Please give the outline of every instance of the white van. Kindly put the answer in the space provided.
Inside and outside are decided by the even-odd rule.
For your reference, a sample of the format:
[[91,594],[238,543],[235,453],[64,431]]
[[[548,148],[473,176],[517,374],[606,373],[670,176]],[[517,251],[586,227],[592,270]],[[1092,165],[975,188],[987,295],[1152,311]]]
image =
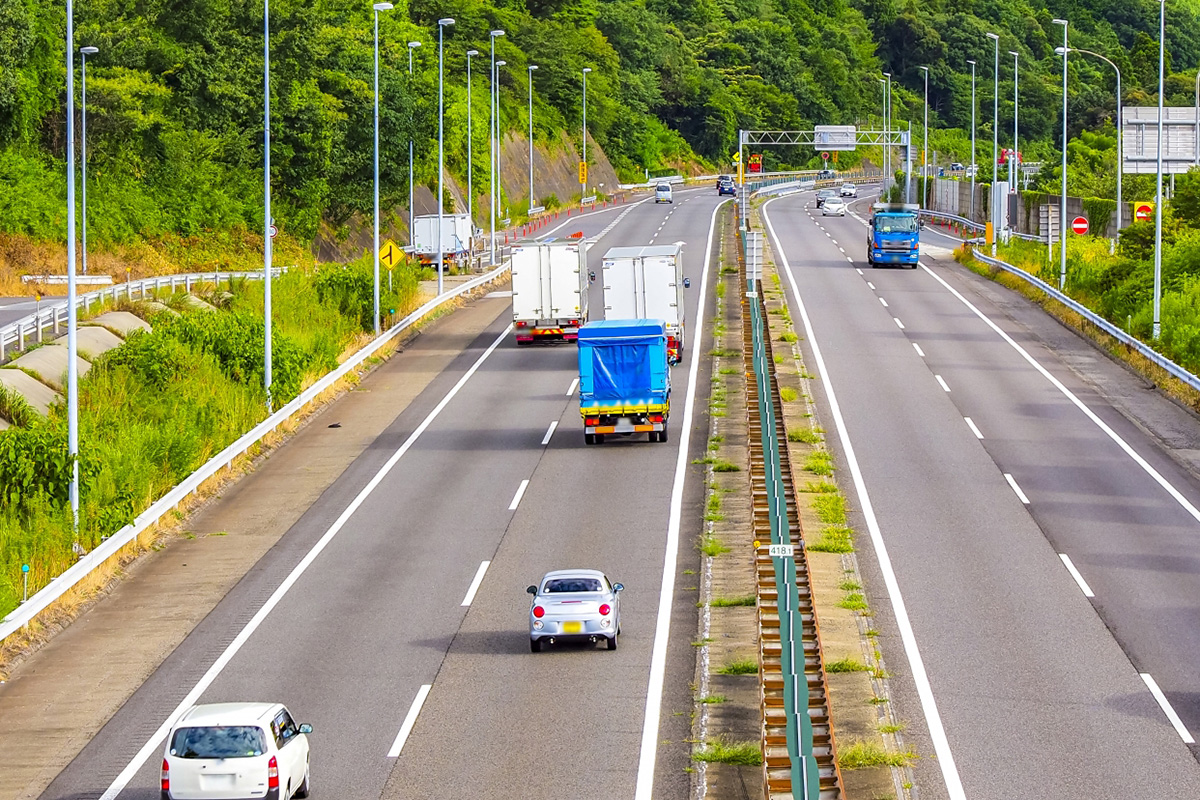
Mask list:
[[656,204],[662,202],[673,203],[672,189],[670,184],[666,183],[660,183],[656,186],[655,195],[655,200]]

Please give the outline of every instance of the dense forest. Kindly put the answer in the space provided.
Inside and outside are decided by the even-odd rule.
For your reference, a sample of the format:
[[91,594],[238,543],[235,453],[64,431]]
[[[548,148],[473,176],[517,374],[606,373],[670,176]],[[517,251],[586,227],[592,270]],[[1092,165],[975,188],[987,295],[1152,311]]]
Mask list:
[[[416,181],[431,186],[436,176],[437,18],[456,18],[445,30],[447,161],[450,172],[466,177],[466,51],[474,47],[472,106],[476,187],[484,185],[488,162],[479,143],[487,140],[489,29],[506,31],[497,41],[504,130],[525,130],[527,64],[539,65],[533,76],[535,137],[550,143],[565,129],[577,140],[581,121],[581,70],[589,66],[588,128],[622,175],[728,164],[738,128],[801,128],[816,124],[880,125],[882,72],[894,75],[896,123],[920,122],[923,106],[922,64],[930,67],[931,148],[967,161],[971,112],[970,59],[976,59],[980,163],[990,161],[993,46],[985,32],[1000,34],[1000,142],[1012,139],[1013,50],[1019,53],[1021,139],[1027,160],[1056,161],[1060,102],[1059,16],[1071,21],[1071,45],[1107,55],[1122,69],[1125,104],[1150,104],[1156,99],[1158,4],[1152,0],[821,0],[404,0],[380,16],[383,195],[392,208],[406,201],[408,137],[417,142]],[[76,45],[100,48],[88,61],[89,216],[93,241],[120,241],[261,227],[263,2],[240,0],[76,0]],[[272,175],[277,216],[290,236],[311,241],[322,219],[337,224],[371,207],[372,4],[345,0],[275,0],[270,7],[272,58]],[[0,0],[0,231],[59,241],[65,237],[65,2]],[[1114,174],[1114,76],[1099,60],[1073,54],[1070,64],[1070,126],[1080,191],[1105,196]],[[1194,69],[1200,62],[1200,26],[1194,0],[1167,2],[1168,104],[1192,105]],[[768,166],[811,164],[815,153],[793,150],[766,153]],[[408,72],[409,40],[418,40],[412,77]]]

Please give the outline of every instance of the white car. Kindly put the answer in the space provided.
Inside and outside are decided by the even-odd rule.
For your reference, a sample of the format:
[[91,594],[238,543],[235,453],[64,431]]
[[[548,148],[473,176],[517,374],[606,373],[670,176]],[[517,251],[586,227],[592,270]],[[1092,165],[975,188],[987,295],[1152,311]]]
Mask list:
[[609,650],[616,650],[621,629],[619,593],[624,589],[622,583],[611,583],[602,571],[587,569],[554,570],[545,574],[539,584],[529,586],[526,591],[533,596],[529,613],[529,630],[531,652],[541,652],[543,645],[567,641],[595,643],[604,640]]
[[821,207],[823,216],[845,216],[847,207],[845,201],[840,197],[833,197],[825,200]]
[[672,190],[671,185],[666,183],[661,183],[656,186],[655,195],[655,204],[662,202],[673,203]]
[[857,186],[852,183],[844,183],[840,189],[840,196],[855,198],[857,197]]
[[297,725],[285,707],[277,703],[240,703],[194,705],[175,722],[167,739],[161,774],[161,796],[163,800],[225,800],[233,798],[263,798],[267,800],[286,800],[309,797],[310,786],[308,733],[313,729],[307,724]]

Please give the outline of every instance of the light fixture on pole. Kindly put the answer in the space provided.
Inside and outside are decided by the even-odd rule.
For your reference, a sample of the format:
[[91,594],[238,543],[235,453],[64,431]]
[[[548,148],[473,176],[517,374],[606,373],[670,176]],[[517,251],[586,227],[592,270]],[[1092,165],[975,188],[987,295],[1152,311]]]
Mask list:
[[[1122,106],[1121,75],[1119,67],[1111,60],[1095,52],[1077,48],[1065,48],[1070,52],[1075,52],[1093,56],[1105,62],[1114,69],[1116,80],[1116,105],[1115,126],[1117,137],[1117,161],[1118,165],[1116,191],[1117,204],[1116,211],[1116,228],[1119,233],[1122,228],[1123,218],[1122,170],[1123,158],[1123,149],[1121,132]],[[1062,52],[1064,48],[1056,48],[1056,54]]]
[[501,216],[502,180],[501,168],[502,140],[500,130],[501,126],[500,115],[500,98],[499,79],[500,69],[508,63],[502,59],[495,62],[496,70],[495,75],[496,79],[495,96],[496,118],[495,122],[496,128],[496,150],[495,154],[496,186],[495,206],[498,220],[502,222],[505,218]]
[[73,5],[72,0],[67,0],[66,15],[67,26],[66,37],[67,115],[66,147],[67,155],[67,219],[68,328],[68,456],[71,463],[71,478],[69,486],[69,496],[73,517],[73,528],[77,537],[79,510],[78,420],[77,321],[76,296],[76,259],[75,246],[76,234],[75,211],[74,96],[74,48]]
[[972,89],[971,116],[971,158],[970,167],[971,186],[969,206],[969,218],[974,220],[974,202],[977,167],[976,162],[976,112],[977,108],[976,97],[976,60],[967,60],[971,67],[971,85]]
[[495,41],[497,37],[505,35],[505,31],[497,29],[489,32],[491,55],[489,106],[490,117],[489,128],[489,162],[490,172],[489,207],[491,222],[490,247],[490,263],[494,265],[496,261],[496,209],[498,192],[496,176],[497,166],[497,137],[496,133],[498,128],[497,113],[497,78],[495,52]]
[[[583,67],[582,73],[582,162],[585,166],[581,171],[581,177],[586,176],[587,152],[587,106],[586,102],[587,94],[587,74],[593,70],[588,67]],[[581,201],[586,195],[586,179],[581,182]]]
[[94,55],[99,52],[98,48],[93,46],[80,47],[81,59],[81,187],[82,192],[81,203],[82,230],[81,253],[81,270],[83,275],[88,275],[87,262],[87,167],[87,142],[86,69],[87,55]]
[[891,177],[890,163],[891,159],[889,136],[890,131],[888,114],[889,108],[889,99],[890,79],[891,73],[883,72],[884,77],[879,79],[883,87],[883,120],[884,134],[883,161],[883,169],[885,177],[885,186],[887,179]]
[[1009,162],[1010,182],[1010,193],[1015,193],[1017,189],[1017,182],[1020,178],[1019,169],[1019,71],[1018,63],[1019,57],[1018,51],[1008,51],[1014,58],[1014,136],[1012,152]]
[[533,208],[535,204],[534,197],[533,174],[533,118],[532,95],[532,76],[534,71],[538,69],[538,65],[529,65],[528,70],[529,134],[529,180],[528,207]]
[[437,21],[438,26],[438,58],[439,80],[438,89],[439,129],[438,152],[438,212],[437,235],[438,242],[437,251],[437,290],[439,297],[443,292],[444,255],[443,248],[443,217],[444,211],[443,204],[444,141],[443,48],[444,30],[446,26],[455,24],[455,20],[451,18],[442,18]]
[[1160,37],[1156,157],[1157,161],[1156,178],[1154,277],[1153,298],[1153,319],[1152,336],[1154,340],[1159,340],[1161,329],[1161,257],[1162,235],[1162,172],[1164,67],[1165,31],[1165,0],[1160,0]]
[[991,208],[990,213],[992,221],[992,255],[995,256],[996,252],[995,239],[998,233],[999,225],[999,200],[996,196],[999,166],[998,157],[998,114],[999,36],[995,33],[987,32],[986,36],[994,41],[995,47],[994,74],[993,111],[993,155],[991,166],[992,187],[989,196]]
[[923,208],[927,204],[929,171],[928,156],[928,136],[929,132],[928,125],[928,88],[929,66],[919,66],[924,73],[924,110],[923,133],[922,174],[922,195],[920,204]]
[[379,105],[380,101],[379,82],[379,12],[393,9],[393,3],[381,2],[373,4],[374,18],[374,148],[373,152],[374,196],[373,240],[373,318],[374,332],[377,337],[381,331],[380,310],[380,216],[379,185]]
[[264,113],[264,308],[264,388],[268,413],[273,410],[273,402],[271,393],[272,377],[272,314],[271,283],[272,251],[274,226],[271,211],[270,160],[270,72],[269,49],[269,0],[264,0],[264,69],[263,73]]
[[408,70],[410,91],[409,116],[409,128],[410,138],[408,144],[408,181],[409,185],[408,200],[409,220],[409,241],[410,249],[415,247],[414,234],[414,145],[412,137],[413,120],[411,98],[412,94],[411,89],[413,70],[413,50],[421,46],[421,41],[409,41],[407,45],[408,55]]
[[471,49],[466,51],[467,63],[467,123],[468,145],[467,171],[468,187],[468,213],[471,229],[471,238],[473,244],[475,228],[473,214],[473,156],[472,133],[472,83],[471,60],[473,56],[479,55],[479,51]]
[[[1060,217],[1059,221],[1060,261],[1059,290],[1065,288],[1066,266],[1067,188],[1067,146],[1068,142],[1067,115],[1068,107],[1067,86],[1068,20],[1055,18],[1052,22],[1063,26],[1062,68],[1062,138]],[[1118,160],[1118,172],[1122,168]],[[1048,231],[1047,240],[1051,240]]]

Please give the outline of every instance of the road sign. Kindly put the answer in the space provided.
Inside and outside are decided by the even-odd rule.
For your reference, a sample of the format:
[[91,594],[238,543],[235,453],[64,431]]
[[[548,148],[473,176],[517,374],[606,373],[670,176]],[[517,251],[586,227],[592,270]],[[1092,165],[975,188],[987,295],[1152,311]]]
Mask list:
[[854,150],[857,139],[856,127],[852,125],[815,125],[813,139],[814,147],[826,150]]
[[737,164],[741,162],[741,155],[740,151],[735,152],[732,159],[733,163]]
[[790,544],[773,544],[769,546],[769,554],[771,557],[794,558],[794,546]]
[[821,154],[821,158],[826,161],[828,161],[830,157],[830,153],[828,152],[822,152]]
[[381,245],[379,253],[380,261],[389,268],[393,268],[405,258],[401,249],[394,244],[391,240],[387,240]]
[[1082,216],[1077,216],[1072,221],[1072,230],[1075,234],[1082,235],[1086,234],[1088,231],[1088,220]]
[[578,167],[579,183],[584,184],[588,183],[588,166],[586,161],[579,161]]
[[1147,221],[1152,218],[1154,211],[1154,204],[1149,202],[1139,202],[1135,204],[1134,215],[1136,221]]
[[278,228],[273,223],[269,228],[269,234],[271,239],[277,238],[278,233]]
[[748,160],[749,171],[753,173],[762,173],[762,168],[763,158],[762,154],[751,154]]
[[[1155,174],[1158,169],[1158,106],[1144,107],[1127,106],[1122,109],[1122,171],[1126,174]],[[1197,125],[1197,110],[1194,106],[1164,107],[1162,137],[1162,168],[1164,174],[1186,173],[1200,158],[1200,129]]]

